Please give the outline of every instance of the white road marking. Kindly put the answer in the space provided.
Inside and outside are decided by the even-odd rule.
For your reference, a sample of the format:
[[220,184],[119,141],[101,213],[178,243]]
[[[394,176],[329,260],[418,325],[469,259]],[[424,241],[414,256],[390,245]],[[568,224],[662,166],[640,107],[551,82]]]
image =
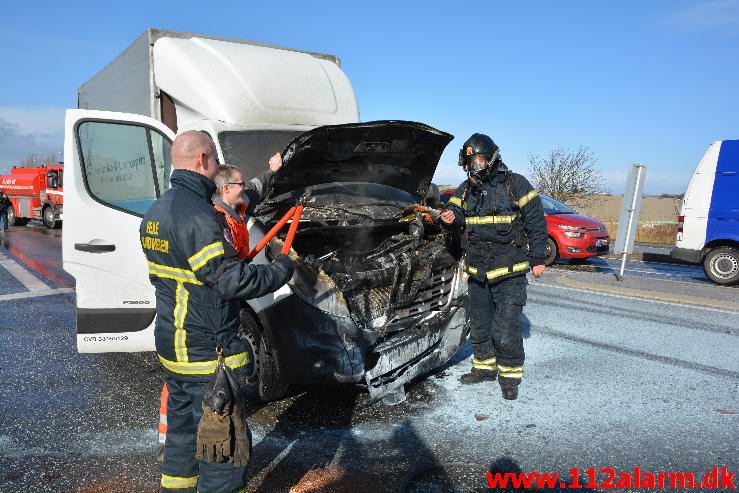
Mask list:
[[14,300],[23,299],[56,295],[66,293],[74,292],[76,290],[73,288],[61,288],[55,289],[46,287],[48,288],[39,291],[29,292],[15,293],[3,295],[0,295],[0,302]]
[[31,292],[44,291],[48,291],[50,288],[45,283],[40,280],[29,271],[0,251],[0,267],[3,267],[20,282]]

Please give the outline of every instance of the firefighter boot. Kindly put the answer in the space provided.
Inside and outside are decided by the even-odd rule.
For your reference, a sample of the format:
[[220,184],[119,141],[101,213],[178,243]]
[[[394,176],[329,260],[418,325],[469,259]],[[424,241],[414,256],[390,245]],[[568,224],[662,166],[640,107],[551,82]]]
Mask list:
[[476,368],[472,367],[470,372],[461,376],[459,380],[462,384],[474,384],[479,383],[485,381],[495,381],[497,376],[497,370],[481,369]]
[[505,377],[501,376],[498,380],[501,388],[503,398],[509,400],[516,400],[518,393],[518,386],[520,383],[520,379],[514,378]]

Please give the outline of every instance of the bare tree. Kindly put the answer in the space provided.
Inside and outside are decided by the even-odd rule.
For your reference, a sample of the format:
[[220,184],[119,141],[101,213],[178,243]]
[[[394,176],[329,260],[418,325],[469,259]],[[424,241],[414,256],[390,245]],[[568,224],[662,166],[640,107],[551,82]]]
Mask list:
[[29,154],[19,162],[19,167],[39,167],[54,164],[56,164],[58,160],[58,153],[50,152],[45,154],[35,153]]
[[540,191],[560,201],[564,202],[604,191],[604,178],[596,167],[597,159],[588,147],[580,146],[575,152],[571,152],[568,148],[558,147],[551,150],[548,156],[543,158],[538,155],[529,155],[530,174],[535,187]]

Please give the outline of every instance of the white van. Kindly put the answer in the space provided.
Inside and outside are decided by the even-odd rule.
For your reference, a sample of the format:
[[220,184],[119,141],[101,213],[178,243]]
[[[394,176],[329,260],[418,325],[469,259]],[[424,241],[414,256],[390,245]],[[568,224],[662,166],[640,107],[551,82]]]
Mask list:
[[739,140],[725,140],[712,143],[698,165],[687,187],[678,220],[678,227],[675,248],[670,252],[673,258],[696,263],[702,263],[707,277],[718,284],[729,285],[739,283]]

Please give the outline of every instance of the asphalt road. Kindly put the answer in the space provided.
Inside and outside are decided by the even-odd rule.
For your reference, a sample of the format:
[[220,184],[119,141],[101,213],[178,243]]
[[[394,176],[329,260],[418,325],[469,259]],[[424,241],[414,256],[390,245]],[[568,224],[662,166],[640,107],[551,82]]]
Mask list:
[[[309,491],[396,492],[489,491],[485,472],[557,472],[560,476],[551,491],[563,491],[587,484],[592,473],[597,483],[606,482],[610,467],[616,474],[635,471],[694,473],[700,479],[715,466],[738,470],[739,417],[739,291],[702,282],[700,266],[679,270],[646,262],[629,262],[625,280],[616,280],[611,259],[549,268],[541,280],[531,281],[525,315],[526,372],[518,401],[503,401],[496,384],[460,385],[458,377],[469,369],[470,345],[465,345],[447,367],[409,387],[407,401],[396,406],[368,405],[365,392],[352,388],[296,388],[288,399],[251,410],[254,451],[247,492]],[[158,468],[154,455],[161,374],[152,354],[78,354],[75,349],[73,280],[60,269],[60,231],[18,227],[0,242],[0,492],[157,492]],[[641,491],[633,487],[616,491]]]

